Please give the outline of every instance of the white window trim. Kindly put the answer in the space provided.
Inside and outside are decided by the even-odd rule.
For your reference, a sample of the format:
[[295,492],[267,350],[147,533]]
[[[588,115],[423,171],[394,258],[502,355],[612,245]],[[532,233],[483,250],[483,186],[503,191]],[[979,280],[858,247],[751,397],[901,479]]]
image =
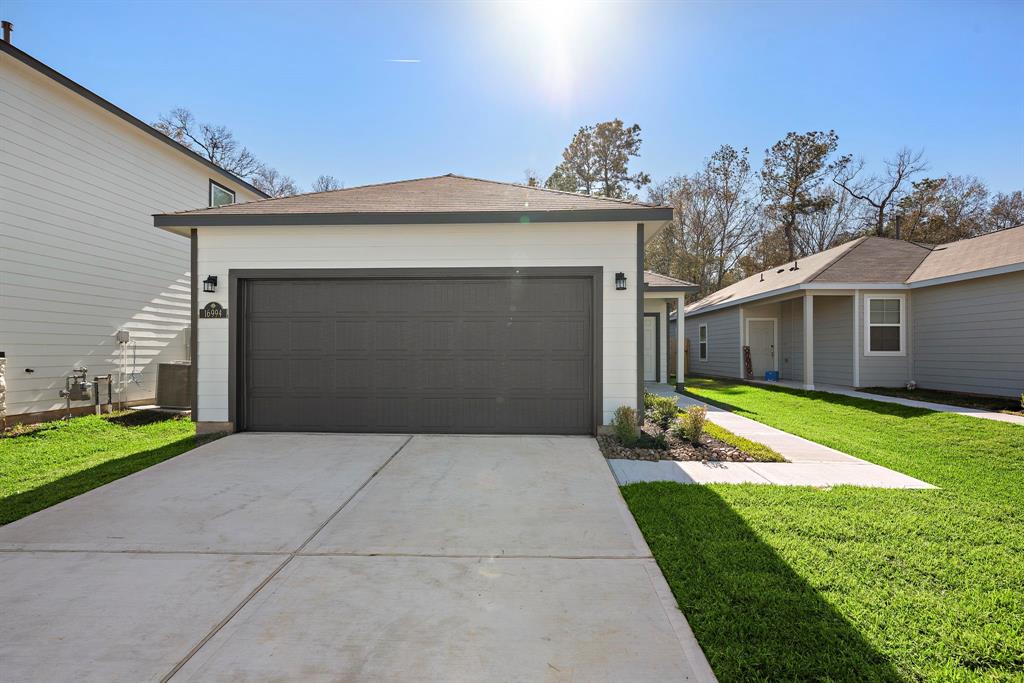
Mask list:
[[[707,362],[709,355],[709,340],[708,327],[705,323],[698,326],[697,350],[698,354],[698,361]],[[703,343],[704,345],[704,356],[701,358],[701,331],[703,331],[704,339]]]
[[749,329],[751,321],[759,321],[764,322],[769,321],[773,322],[773,366],[772,370],[779,372],[778,360],[779,354],[778,338],[779,326],[778,319],[774,317],[753,317],[751,318],[745,318],[745,336],[746,346],[750,347],[750,338]]
[[[906,296],[902,294],[888,294],[886,295],[865,295],[863,308],[864,334],[864,356],[906,356],[906,341],[907,315]],[[872,351],[870,347],[870,333],[872,325],[870,319],[871,300],[891,300],[893,299],[900,300],[900,318],[899,329],[900,351]],[[896,326],[891,324],[875,324],[879,326]]]
[[[235,191],[216,182],[211,179],[209,187],[209,198],[208,202],[210,207],[221,206],[225,206],[237,203],[237,195]],[[214,205],[214,189],[215,187],[225,192],[230,194],[232,198],[232,202],[229,204]]]

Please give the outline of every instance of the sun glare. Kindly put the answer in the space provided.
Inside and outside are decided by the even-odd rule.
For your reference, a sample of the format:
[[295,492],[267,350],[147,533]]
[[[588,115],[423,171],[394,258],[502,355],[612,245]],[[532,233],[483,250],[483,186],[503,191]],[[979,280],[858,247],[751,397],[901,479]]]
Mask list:
[[586,87],[591,64],[601,43],[601,24],[608,24],[613,5],[606,3],[585,2],[581,0],[526,0],[519,2],[499,3],[500,15],[498,21],[499,39],[511,59],[525,69],[549,104],[565,107]]

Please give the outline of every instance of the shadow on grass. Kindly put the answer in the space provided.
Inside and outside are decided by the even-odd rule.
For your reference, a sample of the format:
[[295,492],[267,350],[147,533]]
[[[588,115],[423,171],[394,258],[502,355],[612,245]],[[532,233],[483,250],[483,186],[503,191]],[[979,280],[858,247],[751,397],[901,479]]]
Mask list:
[[0,499],[0,525],[6,524],[113,481],[151,466],[187,451],[210,440],[209,438],[198,438],[190,435],[156,448],[144,450],[99,464],[25,491]]
[[[739,380],[714,380],[714,386],[708,388],[719,394],[741,395],[746,388],[753,388],[765,391],[805,398],[834,405],[865,410],[878,414],[907,419],[934,415],[938,412],[929,409],[906,406],[898,404],[826,392],[805,390],[743,382]],[[688,386],[683,393],[692,398],[735,412],[756,412],[719,399],[714,399],[694,393]],[[698,383],[694,388],[699,390],[701,387]]]
[[861,634],[747,525],[717,493],[704,486],[660,482],[624,486],[622,492],[713,669],[720,681],[899,681],[904,679]]

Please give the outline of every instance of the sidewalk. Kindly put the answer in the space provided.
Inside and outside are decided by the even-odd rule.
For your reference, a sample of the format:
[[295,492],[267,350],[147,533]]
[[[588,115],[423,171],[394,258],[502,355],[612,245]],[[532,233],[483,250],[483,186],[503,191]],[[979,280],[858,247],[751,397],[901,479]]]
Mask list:
[[660,395],[677,397],[681,408],[696,405],[706,406],[708,420],[742,437],[770,446],[791,462],[781,463],[642,461],[617,459],[609,460],[609,464],[620,485],[637,482],[666,480],[684,483],[757,483],[825,487],[840,485],[852,485],[883,488],[920,489],[935,488],[930,484],[763,424],[745,417],[676,393],[667,385],[649,384],[646,391]]
[[[957,414],[972,417],[1015,424],[1024,425],[1024,416],[1020,416],[974,408],[964,407],[870,393],[856,390],[848,387],[826,384],[815,384],[815,391],[837,394],[857,398],[899,404],[904,406]],[[760,380],[746,380],[753,383],[769,386],[780,386],[795,389],[803,389],[800,383],[782,380],[773,382],[768,382]]]

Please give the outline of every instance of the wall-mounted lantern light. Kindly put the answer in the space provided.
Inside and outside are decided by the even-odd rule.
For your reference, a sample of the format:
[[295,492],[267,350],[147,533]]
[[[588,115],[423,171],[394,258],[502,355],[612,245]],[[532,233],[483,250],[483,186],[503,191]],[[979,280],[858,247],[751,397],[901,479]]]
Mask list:
[[627,286],[627,279],[625,273],[621,272],[617,272],[615,275],[615,284],[616,290],[625,290]]
[[207,293],[211,293],[216,291],[218,280],[217,276],[209,275],[203,282],[203,291]]

